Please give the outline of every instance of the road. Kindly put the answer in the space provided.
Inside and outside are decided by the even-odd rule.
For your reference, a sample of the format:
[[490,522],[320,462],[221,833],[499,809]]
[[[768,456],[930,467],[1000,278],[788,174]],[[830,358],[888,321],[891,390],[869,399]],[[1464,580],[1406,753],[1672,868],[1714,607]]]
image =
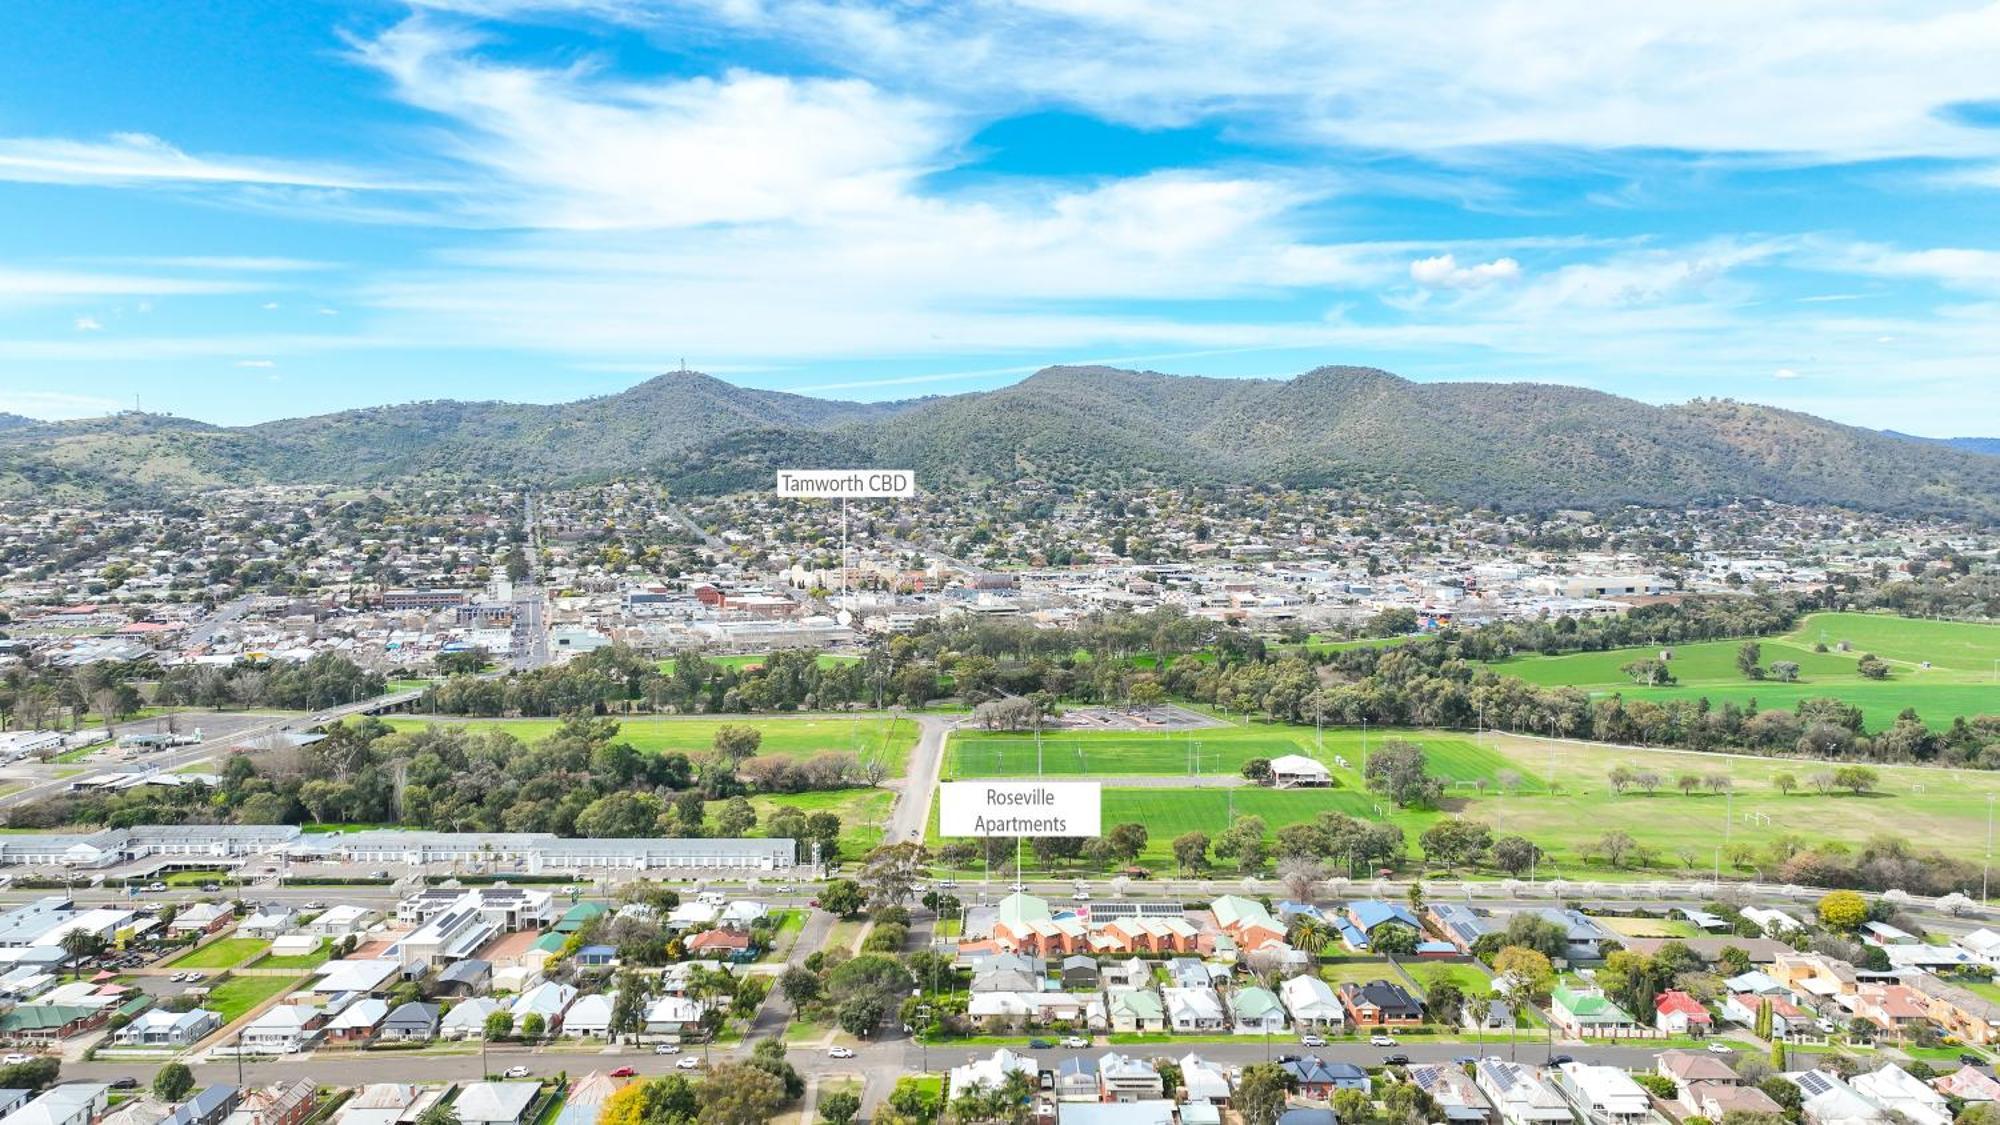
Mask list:
[[887,826],[885,843],[921,839],[927,826],[940,775],[947,736],[960,720],[956,717],[922,714],[913,717],[920,730],[918,742],[912,752],[898,798]]

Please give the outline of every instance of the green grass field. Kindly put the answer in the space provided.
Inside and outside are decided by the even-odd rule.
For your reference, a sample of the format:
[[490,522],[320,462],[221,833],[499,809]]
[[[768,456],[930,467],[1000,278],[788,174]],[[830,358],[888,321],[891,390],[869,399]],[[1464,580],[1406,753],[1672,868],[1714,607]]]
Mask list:
[[252,967],[258,969],[284,969],[307,970],[317,968],[330,959],[333,950],[329,944],[322,942],[318,948],[312,953],[301,955],[267,957],[259,961]]
[[[1550,856],[1540,872],[1570,878],[1650,878],[1712,870],[1723,845],[1748,844],[1761,854],[1731,874],[1771,878],[1762,849],[1784,837],[1856,847],[1876,836],[1895,836],[1975,862],[1983,855],[1988,795],[2000,797],[2000,773],[1901,766],[1873,766],[1882,781],[1876,792],[1861,796],[1816,792],[1809,778],[1832,767],[1830,763],[1738,757],[1661,749],[1637,750],[1489,733],[1480,740],[1458,734],[1370,731],[1371,748],[1395,737],[1424,746],[1433,772],[1452,780],[1441,811],[1399,810],[1364,789],[1359,772],[1358,731],[1325,731],[1326,757],[1345,757],[1347,766],[1333,765],[1336,788],[1278,791],[1257,787],[1200,787],[1194,778],[1172,788],[1115,786],[1104,789],[1103,824],[1139,823],[1149,828],[1149,841],[1137,862],[1160,872],[1174,871],[1170,843],[1189,830],[1217,836],[1236,816],[1259,815],[1271,831],[1332,811],[1393,823],[1404,829],[1411,859],[1420,859],[1419,834],[1443,815],[1462,815],[1486,822],[1498,834],[1519,833],[1538,843]],[[1142,773],[1133,763],[1174,762],[1184,735],[1109,735],[1119,759],[1092,758],[1091,772],[1107,778]],[[1315,741],[1312,729],[1256,725],[1200,733],[1244,752],[1283,745],[1305,752]],[[1607,831],[1624,831],[1653,853],[1653,866],[1611,868],[1584,855]],[[1664,782],[1652,796],[1635,789],[1615,795],[1607,780],[1610,768],[1622,764],[1659,774]],[[1734,788],[1727,798],[1700,788],[1690,796],[1675,786],[1682,773],[1726,775]],[[1800,784],[1789,796],[1771,784],[1777,774],[1792,774]],[[1523,779],[1517,788],[1500,784],[1506,772]]]
[[[749,799],[758,816],[758,826],[751,835],[763,835],[763,825],[773,811],[781,807],[796,808],[807,814],[823,811],[831,812],[840,817],[842,824],[839,845],[842,856],[851,860],[875,848],[882,842],[883,828],[894,803],[894,793],[886,789],[851,789],[795,794],[759,795]],[[707,813],[712,820],[724,802],[708,802]]]
[[[1038,743],[1033,735],[978,732],[954,732],[946,750],[946,777],[1097,776],[1237,776],[1248,760],[1296,754],[1319,759],[1357,785],[1364,743],[1373,748],[1394,737],[1422,743],[1435,771],[1455,781],[1487,777],[1509,766],[1462,736],[1375,730],[1364,736],[1357,730],[1296,728],[1265,724],[1174,733],[1082,731],[1044,734]],[[1344,758],[1350,768],[1346,772],[1337,764]]]
[[[691,719],[660,717],[620,717],[620,738],[642,751],[698,753],[710,749],[717,728],[726,724],[754,726],[762,732],[761,754],[807,757],[824,752],[853,752],[866,761],[879,759],[887,765],[891,776],[901,776],[918,736],[917,724],[907,719],[874,717],[840,718],[772,718],[758,715]],[[560,719],[454,719],[398,716],[387,721],[398,730],[420,730],[430,723],[461,723],[472,729],[501,729],[530,744],[557,731]]]
[[[1670,665],[1677,683],[1656,688],[1637,684],[1619,670],[1625,663],[1659,656],[1658,645],[1554,656],[1522,655],[1485,665],[1495,671],[1545,686],[1574,686],[1600,695],[1618,691],[1627,697],[1659,700],[1706,698],[1717,704],[1729,702],[1790,709],[1804,698],[1835,696],[1862,708],[1869,730],[1883,729],[1905,708],[1914,708],[1933,728],[1947,728],[1955,717],[2000,712],[2000,684],[1995,681],[1996,661],[2000,661],[2000,626],[1923,620],[1859,613],[1810,614],[1790,634],[1759,639],[1764,666],[1783,659],[1800,665],[1799,682],[1750,681],[1735,669],[1739,640],[1673,645]],[[1880,681],[1863,679],[1855,669],[1862,653],[1872,653],[1893,665],[1889,679]],[[1812,651],[1821,642],[1828,646],[1826,654]],[[1851,651],[1838,651],[1844,640]]]
[[249,938],[223,938],[187,952],[165,963],[169,967],[180,969],[223,969],[236,967],[268,948],[269,943],[263,939]]
[[[710,665],[739,670],[760,666],[767,660],[769,654],[748,654],[704,657]],[[858,663],[861,657],[850,655],[819,653],[814,662],[822,669],[828,669],[844,664]],[[657,668],[664,675],[672,675],[677,661],[672,659],[657,661]]]
[[211,989],[203,1006],[218,1013],[225,1025],[232,1023],[266,1000],[295,988],[304,979],[281,976],[237,976],[218,984]]

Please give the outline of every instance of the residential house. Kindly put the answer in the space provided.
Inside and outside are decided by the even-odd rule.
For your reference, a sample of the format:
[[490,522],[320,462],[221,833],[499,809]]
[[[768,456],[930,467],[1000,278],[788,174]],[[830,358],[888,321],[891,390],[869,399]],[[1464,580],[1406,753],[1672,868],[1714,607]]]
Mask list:
[[291,929],[298,917],[297,912],[289,906],[274,903],[265,905],[244,919],[237,927],[237,936],[271,939]]
[[1431,924],[1431,928],[1461,952],[1470,955],[1479,938],[1501,931],[1486,913],[1469,906],[1451,903],[1431,903],[1426,908],[1426,915]]
[[1233,1033],[1241,1035],[1284,1034],[1287,1028],[1285,1010],[1276,994],[1260,986],[1246,986],[1235,990],[1228,999],[1233,1019]]
[[1146,914],[1115,916],[1097,923],[1089,930],[1088,946],[1094,953],[1156,953],[1191,952],[1199,947],[1201,932],[1184,917]]
[[412,1125],[423,1112],[443,1099],[447,1088],[401,1083],[373,1083],[360,1087],[341,1107],[334,1125]]
[[1905,977],[1909,987],[1923,996],[1928,1016],[1948,1033],[1968,1043],[1990,1045],[2000,1039],[2000,1004],[1945,979],[1928,974],[1912,974]]
[[106,1084],[79,1082],[52,1086],[4,1119],[11,1125],[90,1125],[105,1114],[110,1087]]
[[1127,1102],[1087,1103],[1064,1103],[1057,1117],[1058,1125],[1191,1125],[1182,1119],[1178,1122],[1175,1104],[1162,1098]]
[[596,993],[580,997],[570,1007],[563,1017],[562,1035],[573,1037],[606,1037],[609,1033],[609,1027],[617,998],[617,990],[606,993]]
[[1572,1036],[1598,1035],[1630,1030],[1636,1026],[1634,1018],[1608,997],[1602,989],[1559,986],[1553,990],[1550,1000],[1550,1014],[1557,1028]]
[[1725,979],[1722,986],[1727,993],[1745,993],[1755,995],[1777,995],[1784,994],[1788,991],[1784,985],[1768,974],[1760,970],[1754,969]]
[[[615,947],[605,944],[593,944],[580,947],[571,959],[571,963],[581,970],[602,970],[612,968],[617,963],[617,953]],[[747,947],[747,937],[745,943]]]
[[526,1125],[528,1114],[540,1090],[539,1084],[534,1082],[479,1082],[466,1085],[451,1104],[461,1125]]
[[1943,1094],[1928,1084],[1890,1062],[1877,1069],[1858,1074],[1847,1080],[1853,1089],[1916,1125],[1951,1125],[1954,1116]]
[[1407,1079],[1430,1095],[1442,1111],[1443,1121],[1449,1125],[1492,1125],[1497,1116],[1491,1104],[1479,1090],[1475,1081],[1458,1066],[1439,1063],[1413,1065],[1407,1069]]
[[1236,895],[1223,895],[1211,904],[1211,911],[1220,930],[1231,938],[1240,952],[1249,953],[1270,944],[1283,943],[1287,930],[1259,902]]
[[1160,1032],[1166,1030],[1166,1012],[1158,991],[1148,988],[1125,988],[1107,990],[1107,1014],[1113,1031],[1123,1033]]
[[1169,1026],[1176,1034],[1219,1031],[1227,1025],[1227,1018],[1221,998],[1212,988],[1167,987],[1161,990]]
[[1602,956],[1604,943],[1616,941],[1629,947],[1633,939],[1626,939],[1608,930],[1589,917],[1574,909],[1549,907],[1538,909],[1532,912],[1564,929],[1566,940],[1566,959],[1571,962],[1600,960]]
[[1816,1007],[1827,1002],[1839,1003],[1842,997],[1854,997],[1859,991],[1859,980],[1853,965],[1846,961],[1814,953],[1792,953],[1778,956],[1766,972],[1788,990],[1796,1001],[1804,1005]]
[[1227,983],[1231,974],[1230,968],[1222,965],[1214,965],[1193,957],[1178,957],[1169,961],[1166,966],[1169,977],[1176,988],[1212,988]]
[[458,1003],[445,1012],[440,1021],[439,1033],[444,1039],[459,1040],[470,1038],[483,1038],[486,1021],[494,1012],[505,1010],[505,1006],[498,1001],[487,997],[475,997]]
[[1679,1035],[1706,1036],[1713,1028],[1713,1019],[1705,1006],[1684,991],[1668,988],[1657,995],[1655,1001],[1655,1027],[1662,1032]]
[[1065,955],[1088,950],[1088,934],[1085,924],[1073,914],[1052,912],[1045,900],[1016,891],[1000,902],[992,932],[993,941],[1003,950],[1047,956]]
[[1786,912],[1778,909],[1752,906],[1743,908],[1739,913],[1745,919],[1760,927],[1767,936],[1780,938],[1805,929],[1805,924]]
[[291,1054],[302,1050],[316,1041],[325,1016],[323,1009],[303,1005],[279,1004],[268,1009],[238,1033],[237,1044],[245,1052],[261,1054]]
[[1688,1092],[1691,1086],[1700,1083],[1740,1083],[1741,1079],[1729,1064],[1714,1054],[1707,1052],[1672,1049],[1660,1052],[1655,1059],[1655,1072],[1674,1082],[1678,1098],[1684,1107],[1695,1113]]
[[510,1008],[517,1030],[523,1027],[525,1020],[532,1015],[541,1016],[546,1032],[553,1033],[560,1029],[563,1015],[578,995],[578,990],[571,986],[552,981],[544,981],[516,998]]
[[1801,1091],[1803,1117],[1813,1125],[1884,1125],[1889,1119],[1887,1109],[1853,1088],[1829,1070],[1815,1069],[1801,1072],[1786,1073],[1782,1076],[1797,1085]]
[[1378,979],[1366,982],[1349,982],[1341,984],[1338,994],[1349,1022],[1358,1027],[1418,1026],[1424,1022],[1422,1004],[1399,983]]
[[317,1107],[317,1085],[308,1077],[296,1081],[243,1091],[237,1107],[225,1120],[225,1125],[300,1125],[309,1118]]
[[1495,1057],[1477,1060],[1474,1067],[1475,1084],[1507,1125],[1573,1125],[1574,1117],[1568,1101],[1563,1094],[1547,1083],[1533,1067]]
[[975,971],[970,984],[970,990],[972,994],[1038,992],[1045,988],[1045,977],[1040,973],[1013,963],[990,963]]
[[112,1007],[108,1005],[84,1005],[49,1002],[45,999],[38,1002],[18,1005],[0,1015],[0,1040],[26,1044],[51,1044],[80,1035],[102,1025],[109,1017]]
[[1191,1053],[1178,1060],[1186,1102],[1225,1103],[1232,1097],[1232,1087],[1227,1071],[1222,1065],[1210,1062],[1195,1054]]
[[1343,913],[1335,919],[1344,944],[1355,950],[1368,950],[1370,935],[1383,926],[1392,924],[1404,927],[1421,938],[1424,932],[1421,924],[1416,916],[1407,906],[1382,900],[1369,900],[1350,901]]
[[218,1084],[205,1087],[190,1097],[160,1120],[159,1125],[219,1125],[231,1115],[241,1102],[241,1091],[235,1086]]
[[1461,1024],[1467,1030],[1478,1032],[1492,1032],[1509,1031],[1515,1028],[1517,1022],[1514,1012],[1505,1000],[1498,998],[1490,998],[1483,1000],[1469,998],[1461,1010]]
[[348,904],[334,905],[302,925],[302,929],[308,933],[333,940],[362,933],[381,919],[381,912],[367,907]]
[[1652,1116],[1650,1096],[1622,1068],[1571,1061],[1554,1067],[1556,1086],[1587,1119],[1597,1125],[1644,1125]]
[[1345,1024],[1346,1011],[1332,987],[1320,977],[1303,975],[1287,979],[1279,985],[1280,996],[1295,1026],[1302,1030],[1311,1029],[1337,1029]]
[[323,1026],[322,1041],[331,1045],[353,1045],[367,1043],[374,1039],[388,1013],[388,1001],[375,997],[364,997],[348,1005]]
[[1938,1076],[1932,1080],[1932,1086],[1944,1095],[1968,1102],[2000,1102],[2000,1081],[1985,1069],[1968,1064],[1949,1074]]
[[1113,960],[1100,963],[1101,986],[1107,990],[1144,988],[1149,987],[1152,981],[1152,970],[1151,965],[1135,957],[1121,961]]
[[1071,955],[1062,960],[1060,968],[1061,985],[1064,989],[1074,991],[1094,991],[1100,987],[1100,974],[1097,958],[1083,955]]
[[437,1036],[440,1020],[440,1008],[437,1004],[418,1001],[409,1001],[388,1012],[380,1028],[380,1038],[386,1042],[428,1042]]
[[1929,1023],[1930,1000],[1925,994],[1908,985],[1867,982],[1859,985],[1855,998],[1853,1011],[1856,1018],[1864,1020],[1891,1034],[1899,1037]]
[[1315,1056],[1289,1058],[1279,1063],[1300,1095],[1317,1100],[1328,1100],[1337,1089],[1352,1089],[1367,1092],[1372,1089],[1372,1082],[1364,1069],[1352,1063],[1327,1061]]
[[1755,1028],[1758,1008],[1768,1004],[1772,1013],[1771,1033],[1774,1038],[1788,1041],[1811,1037],[1815,1031],[1813,1017],[1783,995],[1757,995],[1732,993],[1723,1000],[1722,1013],[1724,1018],[1742,1027]]
[[717,928],[697,933],[687,938],[684,944],[689,956],[704,959],[713,959],[741,961],[754,957],[752,935],[746,930]]
[[1061,1061],[1056,1068],[1053,1090],[1058,1102],[1097,1102],[1101,1096],[1101,1085],[1097,1071],[1097,1060],[1082,1056],[1074,1056]]
[[648,1007],[645,1018],[645,1033],[653,1035],[683,1036],[697,1033],[701,1030],[703,1017],[707,1009],[703,1002],[686,996],[662,996],[654,999]]
[[1001,1047],[987,1058],[972,1060],[961,1066],[951,1068],[947,1075],[946,1098],[947,1105],[969,1091],[977,1089],[996,1090],[1004,1086],[1012,1073],[1025,1075],[1031,1089],[1035,1084],[1039,1069],[1033,1059]]
[[179,936],[212,934],[226,927],[234,915],[230,907],[219,903],[205,902],[190,903],[176,913],[168,928],[170,933]]
[[572,1083],[554,1125],[596,1125],[606,1102],[628,1083],[629,1079],[613,1078],[600,1071],[594,1071]]
[[182,1012],[173,1012],[153,1007],[133,1018],[131,1022],[117,1032],[114,1038],[119,1045],[149,1047],[184,1047],[191,1046],[223,1026],[219,1014],[213,1011],[197,1008]]
[[1163,1080],[1151,1063],[1139,1058],[1114,1052],[1109,1052],[1099,1058],[1097,1064],[1101,1100],[1107,1102],[1129,1102],[1160,1099],[1163,1094]]

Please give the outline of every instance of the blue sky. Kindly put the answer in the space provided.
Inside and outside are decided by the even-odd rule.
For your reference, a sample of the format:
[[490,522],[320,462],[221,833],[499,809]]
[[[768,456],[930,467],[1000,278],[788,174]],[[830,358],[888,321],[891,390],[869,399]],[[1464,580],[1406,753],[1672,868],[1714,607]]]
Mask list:
[[1635,11],[1581,0],[1272,6],[1253,20],[1222,0],[974,0],[945,4],[791,0],[428,0],[339,4],[112,0],[0,8],[0,410],[69,418],[132,405],[232,423],[430,397],[555,401],[614,391],[681,362],[742,384],[866,400],[1001,386],[1047,363],[1095,361],[1195,374],[1284,377],[1329,362],[1382,366],[1416,379],[1530,379],[1577,384],[1662,403],[1719,394],[1932,435],[2000,434],[2000,4],[1693,3]]

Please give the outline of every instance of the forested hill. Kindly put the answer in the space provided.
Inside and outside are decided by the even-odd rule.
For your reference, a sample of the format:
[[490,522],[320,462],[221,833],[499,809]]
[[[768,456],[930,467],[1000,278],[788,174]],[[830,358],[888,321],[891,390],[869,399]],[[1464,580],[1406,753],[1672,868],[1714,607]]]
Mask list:
[[1327,366],[1287,380],[1197,378],[1094,367],[1055,367],[995,391],[897,403],[858,404],[741,388],[694,372],[662,376],[617,394],[554,406],[426,401],[232,429],[137,413],[80,422],[0,425],[0,492],[95,495],[131,490],[278,481],[363,483],[405,480],[556,484],[612,476],[650,475],[688,492],[762,487],[776,467],[890,464],[917,468],[933,488],[955,480],[1038,479],[1101,487],[1140,482],[1342,484],[1409,489],[1439,498],[1508,508],[1698,503],[1732,497],[1837,503],[1873,510],[2000,520],[2000,458],[1767,407],[1716,399],[1663,408],[1580,388],[1524,383],[1417,383],[1375,369]]

